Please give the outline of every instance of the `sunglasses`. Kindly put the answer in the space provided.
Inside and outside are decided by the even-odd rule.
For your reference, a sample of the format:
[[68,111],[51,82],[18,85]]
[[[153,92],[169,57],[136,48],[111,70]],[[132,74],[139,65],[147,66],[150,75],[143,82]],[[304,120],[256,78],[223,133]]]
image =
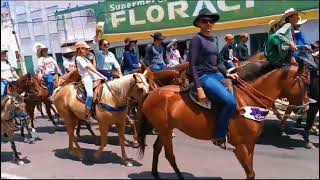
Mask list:
[[107,47],[109,47],[109,43],[107,44],[102,44],[102,46]]
[[200,19],[200,22],[204,24],[209,24],[207,23],[212,24],[215,22],[211,19],[207,18],[202,18],[204,19]]

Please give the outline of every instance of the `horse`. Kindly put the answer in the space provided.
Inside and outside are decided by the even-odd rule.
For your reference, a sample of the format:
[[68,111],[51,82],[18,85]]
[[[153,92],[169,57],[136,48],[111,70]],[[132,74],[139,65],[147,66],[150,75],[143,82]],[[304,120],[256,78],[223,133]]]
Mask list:
[[50,108],[51,110],[52,106],[51,104],[52,104],[48,98],[48,90],[41,86],[41,82],[37,79],[38,78],[33,76],[29,73],[27,73],[27,74],[21,77],[10,87],[11,91],[13,91],[19,93],[25,92],[29,94],[25,99],[25,103],[29,105],[25,108],[30,117],[31,121],[32,132],[35,132],[34,119],[34,111],[35,107],[43,102],[45,104],[46,110],[50,120],[51,120],[56,130],[58,127],[51,114]]
[[[163,146],[165,150],[165,156],[174,170],[178,178],[182,179],[183,177],[177,166],[174,155],[171,135],[172,129],[176,128],[188,135],[197,139],[208,140],[212,139],[212,136],[216,130],[215,112],[206,110],[192,102],[186,93],[181,91],[178,86],[165,86],[155,90],[146,97],[141,110],[141,118],[137,125],[139,139],[140,157],[143,157],[146,145],[145,140],[148,129],[148,122],[160,132],[153,146],[154,150],[153,153],[152,174],[155,178],[159,178],[158,167],[158,158]],[[278,69],[270,70],[256,76],[254,80],[249,82],[245,82],[238,78],[235,87],[235,95],[237,99],[238,107],[251,106],[255,106],[270,109],[273,105],[276,99],[283,96],[286,87],[290,87],[296,83],[295,78],[305,72],[297,66],[291,65]],[[240,115],[241,110],[238,110],[238,113],[230,120],[228,137],[230,144],[236,148],[233,151],[244,169],[246,173],[247,178],[251,179],[255,177],[253,162],[255,144],[261,133],[263,126],[262,122],[250,120]]]
[[[100,84],[95,90],[94,111],[95,117],[98,121],[99,125],[101,145],[94,156],[98,159],[102,157],[104,148],[107,144],[107,134],[109,130],[109,126],[113,124],[117,125],[119,136],[122,156],[122,160],[126,166],[132,166],[132,164],[127,157],[125,152],[124,143],[125,139],[124,135],[127,112],[127,102],[129,97],[139,102],[143,98],[146,96],[149,91],[149,86],[145,74],[136,73],[124,76],[109,82]],[[85,120],[85,104],[77,99],[77,88],[75,84],[67,84],[69,85],[62,86],[55,90],[53,97],[54,104],[57,108],[58,113],[63,117],[65,126],[66,125],[69,138],[69,150],[70,154],[75,155],[77,158],[82,159],[84,155],[82,150],[79,145],[77,139],[74,135],[74,131],[80,120]],[[73,146],[74,143],[76,147]]]
[[14,131],[15,131],[15,127],[13,117],[14,119],[14,113],[25,114],[26,112],[26,104],[24,101],[24,94],[22,93],[21,95],[17,94],[13,93],[15,94],[9,95],[5,96],[7,97],[1,98],[1,133],[3,133],[5,137],[7,137],[11,144],[11,148],[13,152],[13,162],[19,165],[25,164],[24,163],[20,158],[18,154],[14,140],[15,136]]

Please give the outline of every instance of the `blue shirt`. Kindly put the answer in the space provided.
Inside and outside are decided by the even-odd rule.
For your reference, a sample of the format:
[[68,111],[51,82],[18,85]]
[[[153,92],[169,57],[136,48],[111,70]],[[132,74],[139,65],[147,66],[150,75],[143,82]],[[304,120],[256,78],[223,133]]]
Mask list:
[[123,57],[123,70],[133,71],[131,70],[135,69],[138,69],[139,67],[139,61],[137,56],[135,52],[133,51],[125,51],[123,55],[124,59]]
[[165,64],[164,55],[164,49],[163,47],[159,47],[157,48],[152,44],[151,44],[146,47],[145,63],[149,66],[153,64]]
[[121,71],[120,65],[116,59],[113,53],[109,51],[107,53],[103,51],[99,50],[99,48],[97,44],[94,44],[93,47],[94,52],[96,56],[96,65],[98,70],[116,71],[115,70]]
[[297,33],[295,30],[294,34],[296,42],[296,45],[310,45],[311,43],[306,42],[304,38],[304,33],[303,35],[302,31],[298,31]]

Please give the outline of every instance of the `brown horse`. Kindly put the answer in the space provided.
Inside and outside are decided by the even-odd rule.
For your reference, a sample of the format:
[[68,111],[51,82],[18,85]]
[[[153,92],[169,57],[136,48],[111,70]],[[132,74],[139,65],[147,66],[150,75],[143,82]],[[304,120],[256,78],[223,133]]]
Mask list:
[[[179,178],[183,178],[181,173],[176,164],[173,149],[171,134],[172,129],[176,128],[188,135],[194,138],[205,140],[211,140],[216,128],[215,114],[211,111],[205,110],[195,104],[189,99],[187,94],[179,91],[177,86],[166,86],[157,89],[148,95],[144,102],[141,110],[142,118],[138,125],[138,130],[140,150],[142,157],[145,149],[145,139],[147,131],[147,120],[158,130],[159,135],[153,146],[154,150],[153,155],[152,173],[155,178],[159,178],[158,169],[158,158],[163,146],[165,150],[165,156]],[[283,92],[289,87],[293,86],[296,83],[295,78],[303,72],[296,66],[292,65],[289,67],[270,71],[263,75],[259,74],[255,80],[247,83],[238,79],[238,83],[235,88],[235,93],[238,103],[238,107],[249,106],[253,106],[262,107],[270,109],[273,105],[276,99],[283,96]],[[229,127],[229,142],[235,147],[234,152],[240,163],[244,169],[248,178],[250,179],[255,177],[253,165],[253,161],[255,144],[262,131],[263,123],[254,121],[245,118],[238,113],[230,122]]]
[[[127,115],[127,102],[129,97],[139,102],[143,97],[144,99],[149,91],[149,86],[144,74],[136,73],[128,75],[122,77],[99,85],[95,93],[95,118],[99,121],[99,126],[101,142],[101,146],[95,154],[95,158],[101,158],[103,154],[103,150],[107,143],[107,134],[111,125],[116,124],[119,134],[122,157],[122,159],[127,166],[132,166],[131,162],[127,158],[124,147],[125,143],[125,139],[124,134]],[[75,84],[69,84],[56,89],[54,95],[54,103],[59,113],[63,117],[69,137],[69,147],[70,153],[81,159],[83,158],[83,151],[80,147],[77,140],[74,135],[74,131],[80,120],[85,120],[85,104],[80,101],[76,98],[77,89]],[[110,108],[106,108],[107,105]],[[76,147],[73,146],[74,143]]]
[[8,139],[10,141],[12,150],[14,154],[13,158],[13,162],[17,163],[19,165],[25,164],[24,163],[20,158],[18,154],[14,140],[15,136],[14,131],[15,131],[15,127],[13,118],[13,112],[18,113],[26,113],[26,108],[25,110],[26,105],[24,101],[24,93],[21,94],[21,95],[14,93],[11,95],[9,95],[3,98],[1,98],[1,133],[3,133]]

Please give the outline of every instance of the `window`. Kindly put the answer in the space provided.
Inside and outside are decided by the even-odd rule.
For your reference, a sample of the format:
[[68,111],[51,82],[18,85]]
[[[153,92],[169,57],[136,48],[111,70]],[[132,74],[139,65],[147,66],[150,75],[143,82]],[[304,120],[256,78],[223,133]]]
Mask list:
[[26,38],[20,38],[21,44],[21,48],[23,52],[23,54],[33,54],[34,52],[32,50],[33,45],[30,37]]
[[260,33],[256,34],[252,34],[248,35],[250,36],[250,45],[251,55],[253,55],[259,52],[263,52],[264,50],[264,45],[268,36],[268,34],[266,33]]
[[41,1],[29,1],[29,6],[31,11],[36,11],[41,9]]
[[19,34],[20,38],[26,38],[30,37],[29,29],[28,24],[26,21],[22,21],[24,22],[19,22],[18,25]]
[[31,20],[32,19],[34,19],[42,17],[42,11],[40,10],[36,10],[38,11],[34,11],[30,13]]
[[88,16],[86,18],[88,23],[92,22],[96,22],[95,14],[93,10],[89,9],[87,10],[85,10],[85,16]]
[[60,52],[60,48],[59,35],[58,33],[53,33],[55,34],[50,34],[49,37],[49,41],[52,52]]
[[48,16],[48,29],[50,34],[53,33],[57,33],[58,31],[57,27],[57,23],[56,19],[54,15],[50,16]]
[[42,18],[35,18],[37,19],[32,19],[33,29],[34,36],[44,35],[44,28],[42,20]]
[[26,9],[24,8],[26,8],[24,2],[25,1],[15,1],[15,5],[14,8],[17,15],[26,13]]
[[43,35],[39,35],[34,37],[36,42],[41,42],[39,43],[45,44],[45,36]]
[[17,15],[16,14],[16,18],[17,22],[22,22],[27,21],[27,14],[25,13]]

